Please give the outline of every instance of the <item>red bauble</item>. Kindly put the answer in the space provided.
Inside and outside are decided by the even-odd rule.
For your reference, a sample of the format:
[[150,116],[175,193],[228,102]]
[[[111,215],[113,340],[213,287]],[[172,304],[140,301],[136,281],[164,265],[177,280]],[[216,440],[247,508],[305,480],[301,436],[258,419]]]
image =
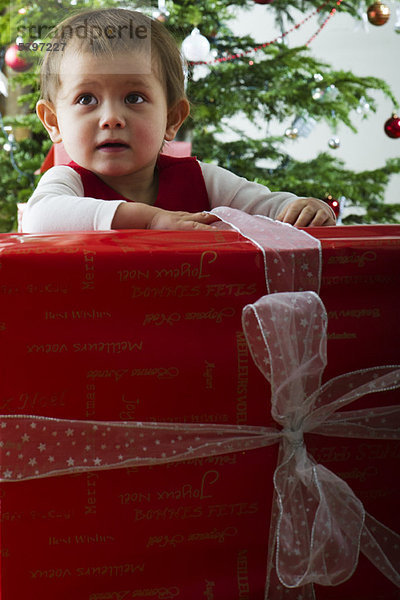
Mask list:
[[337,219],[339,217],[340,211],[340,204],[338,200],[330,195],[327,195],[324,199],[324,200],[332,209]]
[[7,50],[5,54],[5,63],[16,72],[23,72],[29,69],[33,65],[27,61],[23,56],[17,44],[12,44]]
[[388,136],[389,137],[394,139],[400,137],[400,119],[397,115],[393,113],[391,118],[388,119],[385,123],[384,128],[385,132]]

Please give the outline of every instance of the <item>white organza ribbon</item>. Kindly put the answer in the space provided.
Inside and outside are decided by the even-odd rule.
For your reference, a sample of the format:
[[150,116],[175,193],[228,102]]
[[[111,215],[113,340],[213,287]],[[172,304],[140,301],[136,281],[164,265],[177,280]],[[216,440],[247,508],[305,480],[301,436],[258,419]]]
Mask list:
[[393,406],[353,411],[335,412],[364,395],[400,387],[400,367],[377,367],[339,376],[320,387],[320,379],[326,363],[326,312],[318,296],[313,292],[272,294],[243,309],[243,326],[255,363],[272,384],[272,416],[282,429],[251,426],[77,421],[22,415],[5,415],[0,418],[0,472],[2,481],[13,481],[86,471],[165,463],[258,448],[280,442],[279,460],[274,476],[275,499],[270,530],[268,573],[265,598],[290,598],[291,590],[308,598],[314,598],[312,583],[336,585],[348,579],[357,567],[359,549],[394,583],[400,587],[399,562],[400,537],[365,513],[363,506],[346,483],[307,454],[303,437],[307,432],[334,435],[380,439],[400,439],[400,408]]
[[318,292],[320,286],[322,262],[321,245],[319,240],[301,230],[295,228],[288,224],[282,223],[260,215],[253,216],[238,210],[222,206],[211,210],[221,220],[213,225],[220,230],[236,230],[260,249],[263,257],[266,281],[266,288],[269,293],[312,290]]

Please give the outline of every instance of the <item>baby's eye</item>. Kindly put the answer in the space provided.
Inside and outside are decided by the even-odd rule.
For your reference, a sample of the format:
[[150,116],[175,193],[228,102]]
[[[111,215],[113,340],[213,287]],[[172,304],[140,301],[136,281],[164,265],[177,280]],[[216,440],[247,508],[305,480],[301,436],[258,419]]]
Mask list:
[[138,94],[134,93],[129,93],[125,98],[125,102],[128,104],[139,104],[144,102],[144,100],[142,96]]
[[91,94],[84,94],[78,97],[77,103],[81,105],[89,105],[97,103],[95,97]]

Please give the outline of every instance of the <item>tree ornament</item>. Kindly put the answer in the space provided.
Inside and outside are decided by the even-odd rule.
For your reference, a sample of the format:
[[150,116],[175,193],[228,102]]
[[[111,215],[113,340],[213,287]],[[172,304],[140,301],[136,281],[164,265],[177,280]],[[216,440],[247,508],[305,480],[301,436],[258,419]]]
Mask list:
[[3,128],[4,132],[7,136],[7,140],[4,144],[2,149],[6,152],[11,152],[15,147],[15,138],[13,133],[12,132],[12,127],[10,126],[4,126]]
[[6,97],[8,96],[8,82],[7,78],[3,72],[1,70],[0,72],[0,94]]
[[206,37],[202,35],[196,26],[192,31],[190,35],[185,38],[182,43],[182,51],[184,55],[187,60],[195,62],[202,61],[206,59],[210,51],[210,44]]
[[317,101],[322,100],[325,94],[325,90],[319,87],[315,88],[311,91],[312,98]]
[[394,29],[396,33],[400,33],[400,7],[398,8],[396,8],[396,21],[394,27]]
[[[332,84],[324,88],[320,87],[314,88],[311,91],[312,98],[316,101],[330,101],[332,102],[336,100],[339,94],[338,88],[333,84]],[[322,81],[321,79],[317,81]],[[314,78],[315,80],[315,75]]]
[[328,141],[329,148],[336,149],[340,147],[340,140],[339,138],[335,136],[336,137],[331,137]]
[[333,84],[330,84],[325,90],[323,100],[335,101],[339,95],[339,91],[337,87]]
[[354,32],[358,31],[361,29],[366,33],[370,32],[369,31],[369,26],[367,13],[365,9],[365,4],[360,0],[358,6],[357,11],[358,19],[354,27]]
[[32,63],[29,63],[24,57],[17,44],[12,44],[14,45],[9,46],[5,54],[5,64],[12,69],[17,72],[23,72],[28,70],[32,65]]
[[396,115],[398,114],[393,113],[391,117],[385,122],[384,129],[387,136],[393,139],[396,139],[400,137],[400,118]]
[[325,202],[331,207],[337,219],[339,217],[340,213],[340,202],[335,198],[331,195],[330,194],[325,196],[324,201]]
[[208,65],[201,64],[203,65],[194,65],[193,69],[192,78],[193,81],[198,81],[209,75],[210,69]]
[[[299,137],[308,137],[314,128],[316,124],[316,120],[308,115],[304,116],[299,116],[295,118],[291,126],[291,128],[297,131]],[[285,134],[286,136],[286,131]]]
[[323,75],[319,73],[315,73],[313,76],[314,81],[318,83],[321,83],[319,82],[323,81]]
[[381,26],[386,23],[390,16],[390,11],[389,7],[381,3],[379,0],[368,7],[367,12],[368,19],[370,23],[376,26]]
[[254,0],[255,3],[262,5],[270,4],[275,0]]
[[288,138],[293,140],[298,138],[299,133],[296,127],[290,127],[285,130],[285,134],[284,135]]
[[154,11],[152,16],[153,16],[154,19],[162,23],[166,23],[168,21],[170,14],[169,12],[161,12],[157,10],[155,11]]
[[362,96],[359,101],[359,104],[357,108],[356,107],[356,112],[364,117],[366,116],[370,109],[370,105],[369,104],[366,100],[364,96]]
[[166,6],[166,0],[158,0],[158,10],[154,11],[152,17],[160,22],[164,23],[168,21],[170,14]]

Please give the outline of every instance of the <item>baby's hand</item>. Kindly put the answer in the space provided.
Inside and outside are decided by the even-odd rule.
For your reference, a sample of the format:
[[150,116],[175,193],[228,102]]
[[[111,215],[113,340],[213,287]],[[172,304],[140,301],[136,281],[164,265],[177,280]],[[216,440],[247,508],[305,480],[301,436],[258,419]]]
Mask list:
[[149,229],[168,230],[212,230],[213,228],[210,224],[220,219],[216,215],[206,212],[191,213],[185,212],[161,210],[158,210],[152,219],[149,225]]
[[276,218],[279,221],[299,227],[318,226],[332,226],[336,224],[336,220],[333,212],[326,202],[316,198],[298,198],[290,203]]
[[195,230],[207,230],[214,229],[209,225],[219,219],[215,215],[207,212],[191,213],[170,211],[138,202],[122,202],[118,207],[115,213],[111,226],[112,229],[134,229]]

